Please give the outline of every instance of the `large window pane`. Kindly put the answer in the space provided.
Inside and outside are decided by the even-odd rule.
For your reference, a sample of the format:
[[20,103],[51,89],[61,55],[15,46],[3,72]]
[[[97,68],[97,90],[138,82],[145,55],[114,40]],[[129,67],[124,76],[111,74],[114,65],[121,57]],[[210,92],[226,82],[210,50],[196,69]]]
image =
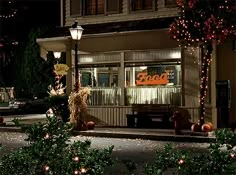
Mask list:
[[118,73],[119,67],[115,67],[111,66],[110,67],[80,68],[81,72],[80,78],[81,86],[83,87],[87,87],[87,86],[91,87],[91,93],[88,101],[89,105],[118,105],[120,104],[121,90],[118,85],[118,80],[119,80],[118,76],[119,74]]
[[80,69],[81,73],[81,86],[84,87],[88,86],[93,87],[114,87],[118,86],[118,67],[97,67],[95,68],[82,68]]
[[132,67],[127,67],[126,70],[126,86],[149,86],[168,85],[166,86],[173,85],[181,85],[181,66],[179,65],[146,65],[148,66]]
[[125,98],[126,104],[164,104],[181,105],[181,65],[175,64],[165,63],[167,64],[152,64],[148,65],[142,64],[140,66],[130,67],[125,67],[126,83],[126,94]]

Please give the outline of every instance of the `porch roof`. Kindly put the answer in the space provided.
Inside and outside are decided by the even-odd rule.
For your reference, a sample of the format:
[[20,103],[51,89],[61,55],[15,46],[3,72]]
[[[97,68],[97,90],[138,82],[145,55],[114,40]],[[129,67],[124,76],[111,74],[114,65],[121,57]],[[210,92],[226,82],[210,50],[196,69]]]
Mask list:
[[[96,34],[103,33],[118,32],[131,31],[136,30],[134,31],[141,30],[147,30],[158,29],[169,28],[170,24],[174,21],[175,17],[169,17],[165,18],[161,18],[147,19],[131,21],[119,22],[114,22],[97,24],[81,25],[84,29],[84,33],[82,34]],[[69,30],[70,26],[65,26],[67,27],[57,27],[53,29],[51,29],[46,33],[40,36],[40,38],[62,37],[70,36],[70,34]]]
[[[117,32],[131,32],[136,31],[155,30],[168,28],[171,23],[172,23],[174,19],[173,17],[168,17],[170,18],[164,18],[148,19],[131,21],[121,22],[116,22],[99,24],[95,24],[83,25],[84,31],[83,35],[85,36],[106,35],[113,34]],[[70,26],[65,26],[67,27],[57,27],[53,29],[52,28],[38,38],[37,37],[37,42],[40,46],[41,52],[41,57],[45,59],[48,51],[65,51],[66,47],[66,43],[69,43],[71,38],[69,30]]]

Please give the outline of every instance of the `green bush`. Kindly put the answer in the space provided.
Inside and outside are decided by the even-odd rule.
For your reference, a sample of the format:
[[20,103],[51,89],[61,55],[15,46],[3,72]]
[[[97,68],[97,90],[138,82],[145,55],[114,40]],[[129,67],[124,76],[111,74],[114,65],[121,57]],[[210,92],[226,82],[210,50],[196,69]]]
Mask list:
[[181,175],[210,175],[208,174],[215,175],[220,175],[224,174],[227,175],[236,174],[236,153],[234,147],[236,143],[235,141],[236,135],[235,133],[227,129],[224,129],[215,131],[216,138],[216,142],[210,144],[207,151],[199,153],[194,153],[194,154],[189,151],[178,150],[174,149],[171,144],[167,144],[164,149],[157,150],[155,160],[152,164],[147,164],[145,167],[145,175],[162,175],[166,170],[170,168],[174,169],[176,174]]
[[103,175],[105,166],[110,166],[114,163],[111,158],[113,147],[101,150],[91,148],[90,145],[91,144],[89,140],[83,141],[75,141],[71,143],[69,139],[71,135],[71,125],[67,124],[60,120],[55,117],[47,117],[48,121],[46,124],[39,123],[28,127],[24,129],[28,136],[26,140],[29,141],[29,145],[26,146],[16,151],[11,152],[3,156],[0,160],[0,175],[44,175],[48,174],[53,175],[69,175],[79,173],[93,175]]
[[54,96],[50,96],[48,99],[48,104],[49,108],[51,108],[56,116],[60,116],[64,122],[68,122],[70,114],[69,108],[68,105],[68,96],[66,95],[56,95]]
[[164,148],[164,149],[159,148],[156,152],[155,162],[152,164],[147,164],[145,167],[145,175],[160,175],[169,168],[175,168],[179,167],[180,164],[178,163],[181,162],[183,160],[188,160],[190,156],[189,157],[189,152],[185,151],[176,150],[174,149],[172,144],[166,144]]

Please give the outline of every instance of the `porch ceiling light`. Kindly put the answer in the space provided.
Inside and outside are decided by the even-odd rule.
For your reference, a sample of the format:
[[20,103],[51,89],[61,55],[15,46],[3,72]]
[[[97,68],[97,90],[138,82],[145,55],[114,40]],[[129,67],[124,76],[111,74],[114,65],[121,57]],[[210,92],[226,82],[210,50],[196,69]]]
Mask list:
[[140,69],[143,70],[147,69],[147,66],[140,66]]
[[60,59],[61,55],[61,52],[53,52],[54,56],[56,59]]

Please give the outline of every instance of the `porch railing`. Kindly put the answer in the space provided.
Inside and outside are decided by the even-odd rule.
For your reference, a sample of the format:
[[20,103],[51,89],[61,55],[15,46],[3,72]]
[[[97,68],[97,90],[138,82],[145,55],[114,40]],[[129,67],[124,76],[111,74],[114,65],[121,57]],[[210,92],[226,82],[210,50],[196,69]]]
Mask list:
[[[181,87],[179,86],[162,86],[158,87],[150,86],[148,87],[127,87],[125,90],[125,97],[126,105],[133,104],[169,104],[179,106],[181,105]],[[121,105],[121,88],[117,87],[100,87],[98,88],[92,88],[91,91],[91,96],[89,97],[88,104],[97,106],[104,105]]]

